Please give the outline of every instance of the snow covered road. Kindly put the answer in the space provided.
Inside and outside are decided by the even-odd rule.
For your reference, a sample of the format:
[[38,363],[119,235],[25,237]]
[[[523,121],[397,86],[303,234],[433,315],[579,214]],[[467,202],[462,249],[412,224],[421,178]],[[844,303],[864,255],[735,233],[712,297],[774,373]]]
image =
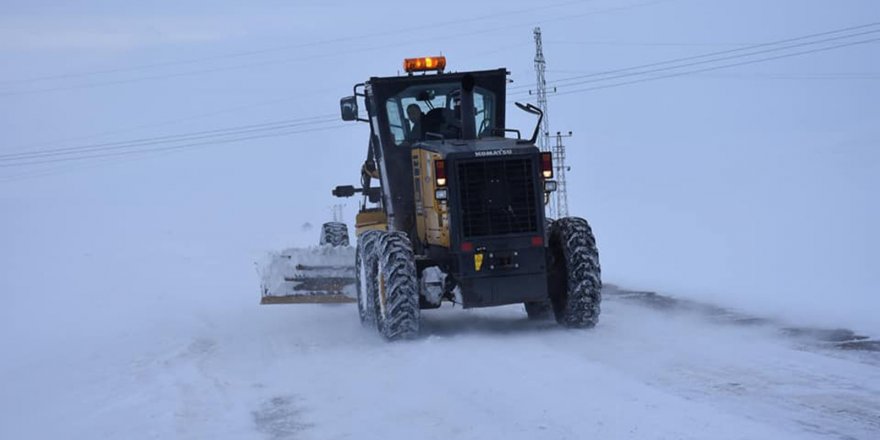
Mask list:
[[469,311],[447,307],[423,313],[423,338],[390,345],[359,325],[354,306],[256,306],[202,313],[187,322],[172,317],[151,327],[122,332],[97,345],[60,348],[35,362],[4,362],[0,438],[246,438],[293,439],[491,438],[534,439],[620,438],[639,439],[684,438],[704,439],[875,438],[880,430],[880,358],[876,352],[825,349],[812,342],[784,337],[769,327],[720,324],[698,314],[651,309],[608,294],[600,326],[590,331],[567,331],[553,324],[528,322],[519,306]]
[[[0,440],[287,439],[597,440],[714,439],[880,440],[880,66],[880,0],[696,1],[651,0],[443,2],[395,1],[177,2],[5,0],[0,17],[0,129]],[[473,310],[445,307],[424,312],[420,338],[391,344],[360,325],[355,305],[260,305],[260,280],[253,265],[270,251],[318,245],[320,225],[332,218],[354,223],[362,198],[331,198],[332,187],[357,184],[372,138],[368,124],[340,121],[338,100],[369,78],[399,75],[404,58],[447,55],[449,72],[505,68],[509,73],[506,93],[480,100],[481,120],[528,135],[557,132],[567,149],[556,157],[558,189],[568,188],[568,213],[588,219],[596,235],[606,288],[598,327],[581,332],[527,319],[520,306]],[[550,117],[489,105],[510,99],[537,104],[534,27],[542,27]],[[609,283],[662,293],[617,291]],[[410,121],[398,120],[392,132],[408,132]]]

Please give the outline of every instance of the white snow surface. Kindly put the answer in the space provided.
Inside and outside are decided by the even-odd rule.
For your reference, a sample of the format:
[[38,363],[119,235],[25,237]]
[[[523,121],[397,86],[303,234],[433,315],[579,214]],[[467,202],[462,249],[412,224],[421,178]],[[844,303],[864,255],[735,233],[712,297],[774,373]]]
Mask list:
[[200,321],[142,329],[75,352],[57,353],[38,363],[18,364],[4,370],[2,438],[481,438],[546,439],[607,438],[648,439],[670,438],[735,439],[871,438],[878,428],[880,377],[877,367],[839,356],[799,350],[759,332],[715,327],[681,317],[663,316],[613,302],[607,306],[602,326],[593,331],[563,331],[552,325],[527,323],[519,307],[469,312],[448,309],[424,314],[424,338],[408,343],[389,344],[359,326],[354,306],[247,307],[203,317]]
[[[128,254],[115,245],[82,244],[78,259],[69,254],[75,246],[46,250],[52,260],[77,263],[54,266],[53,278],[65,281],[45,296],[15,295],[2,323],[3,358],[0,370],[0,438],[109,438],[326,439],[471,438],[548,439],[612,438],[619,439],[750,439],[873,438],[880,426],[880,372],[877,359],[867,354],[826,350],[784,338],[766,328],[724,326],[700,317],[662,312],[612,299],[606,301],[600,325],[591,331],[566,331],[549,322],[529,322],[520,306],[473,310],[448,307],[423,313],[422,337],[410,342],[388,343],[359,324],[355,305],[259,306],[258,282],[245,258],[178,247],[174,251],[157,240],[155,253]],[[13,275],[2,282],[12,291],[23,292],[34,278]],[[134,259],[145,269],[132,270]]]

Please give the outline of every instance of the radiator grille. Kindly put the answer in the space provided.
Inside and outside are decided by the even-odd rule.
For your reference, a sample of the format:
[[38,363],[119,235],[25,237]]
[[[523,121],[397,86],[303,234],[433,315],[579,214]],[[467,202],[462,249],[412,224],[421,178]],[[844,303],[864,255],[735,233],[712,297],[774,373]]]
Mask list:
[[468,238],[472,237],[535,232],[538,228],[538,206],[534,184],[533,161],[529,158],[509,158],[505,159],[479,160],[460,162],[458,165],[463,235]]

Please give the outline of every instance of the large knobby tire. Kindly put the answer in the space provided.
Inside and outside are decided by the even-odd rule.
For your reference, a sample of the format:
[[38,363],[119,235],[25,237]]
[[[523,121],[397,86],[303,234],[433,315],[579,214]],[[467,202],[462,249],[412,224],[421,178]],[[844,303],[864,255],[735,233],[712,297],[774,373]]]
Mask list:
[[378,264],[378,253],[376,249],[379,239],[382,235],[382,231],[371,230],[363,233],[357,237],[356,260],[356,269],[358,309],[360,321],[365,327],[371,327],[376,325],[376,318],[373,298],[375,297],[376,281],[376,276]]
[[349,246],[350,241],[349,240],[348,229],[346,224],[341,222],[327,222],[322,225],[322,227],[319,244],[322,245],[328,245],[336,247],[342,247]]
[[377,255],[376,289],[374,297],[374,307],[378,330],[388,340],[406,339],[415,337],[419,332],[420,309],[419,304],[419,289],[412,244],[404,232],[387,232],[380,236],[376,247]]
[[552,223],[548,245],[549,269],[548,285],[555,318],[559,324],[572,328],[591,328],[597,324],[600,312],[601,294],[601,271],[596,243],[591,228],[585,219],[574,217],[565,217]]

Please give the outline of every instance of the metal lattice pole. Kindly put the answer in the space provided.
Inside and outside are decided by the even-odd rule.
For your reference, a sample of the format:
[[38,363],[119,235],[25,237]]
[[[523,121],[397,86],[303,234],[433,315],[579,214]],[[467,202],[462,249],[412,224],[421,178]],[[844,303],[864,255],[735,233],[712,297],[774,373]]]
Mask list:
[[563,135],[560,131],[556,133],[556,142],[553,153],[554,159],[554,172],[557,182],[557,190],[555,194],[557,206],[557,218],[568,217],[568,204],[566,178],[566,173],[567,169],[565,147],[563,143],[563,138],[571,137],[573,132],[569,131],[567,135]]
[[343,216],[344,205],[342,204],[337,204],[332,206],[332,210],[333,220],[335,222],[344,222],[344,214]]
[[[547,95],[545,73],[546,64],[543,52],[542,35],[540,27],[534,27],[534,34],[536,52],[534,61],[537,79],[536,84],[537,105],[543,113],[543,118],[541,128],[541,135],[539,138],[539,147],[542,152],[551,152],[549,136],[549,115],[547,103]],[[557,198],[551,197],[547,214],[549,218],[557,218]]]

